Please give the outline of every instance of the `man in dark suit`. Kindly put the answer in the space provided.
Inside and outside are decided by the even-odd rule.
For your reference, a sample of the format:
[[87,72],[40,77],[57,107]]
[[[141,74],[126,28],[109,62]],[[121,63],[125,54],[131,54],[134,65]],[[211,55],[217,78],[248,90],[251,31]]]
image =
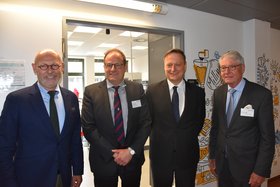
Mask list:
[[265,178],[270,176],[272,162],[275,149],[274,123],[273,116],[273,103],[271,91],[255,83],[249,81],[243,78],[243,74],[245,70],[244,58],[236,51],[228,51],[219,59],[219,63],[221,76],[225,84],[221,86],[214,91],[213,100],[212,127],[210,132],[209,155],[209,165],[211,172],[218,176],[218,187],[258,187],[264,182]]
[[124,75],[127,69],[127,63],[125,55],[119,49],[111,49],[106,52],[104,58],[104,68],[106,79],[102,82],[90,85],[85,88],[83,100],[82,113],[82,125],[85,137],[90,143],[90,152],[89,157],[91,169],[94,175],[94,181],[95,187],[118,187],[118,176],[121,178],[123,187],[140,187],[141,171],[142,165],[144,162],[144,145],[149,134],[151,121],[147,103],[143,88],[141,84],[135,82],[124,80]]
[[[63,63],[58,53],[52,50],[44,50],[36,54],[35,61],[32,65],[34,73],[37,75],[38,81],[33,85],[17,91],[12,92],[7,96],[0,119],[0,186],[11,187],[52,187],[57,186],[62,187],[79,187],[82,181],[83,167],[83,157],[82,144],[80,134],[81,130],[79,109],[77,97],[71,92],[59,86],[58,83],[61,77],[63,70]],[[57,110],[57,123],[52,123],[51,119],[49,115],[50,111],[49,105],[50,99],[49,91],[55,94],[54,100]]]
[[[153,183],[155,187],[171,187],[173,182],[173,176],[175,176],[175,183],[177,187],[190,187],[195,186],[195,179],[198,160],[199,162],[199,149],[198,136],[204,124],[205,112],[205,94],[204,90],[193,84],[188,83],[184,79],[184,75],[187,67],[185,54],[182,50],[176,49],[172,49],[165,54],[164,59],[164,69],[167,79],[148,87],[147,96],[150,108],[152,119],[152,129],[150,137],[150,157],[152,173]],[[175,100],[174,95],[179,96]],[[173,101],[177,100],[177,104],[173,105],[175,102]],[[176,88],[176,94],[174,86]]]

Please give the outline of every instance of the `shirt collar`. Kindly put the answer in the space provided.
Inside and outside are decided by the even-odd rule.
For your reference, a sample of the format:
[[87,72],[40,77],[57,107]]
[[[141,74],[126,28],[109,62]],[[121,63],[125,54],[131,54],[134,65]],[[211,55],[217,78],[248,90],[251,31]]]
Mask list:
[[[48,94],[48,90],[46,90],[38,81],[37,83],[38,87],[41,93],[46,94]],[[57,85],[56,89],[55,87],[56,95],[59,93],[60,93],[60,89],[58,85]]]
[[[239,83],[234,89],[240,93],[242,92],[245,86],[246,81],[243,79],[239,82]],[[230,85],[229,87],[228,85],[228,90],[231,89]]]
[[180,83],[177,85],[173,84],[170,80],[167,79],[167,83],[168,83],[169,90],[173,89],[174,86],[177,86],[179,90],[180,89],[184,89],[185,85],[185,82],[183,78]]
[[[106,81],[107,87],[108,89],[113,87],[114,86],[110,81],[109,82],[107,78]],[[121,88],[126,86],[125,81],[124,83],[124,79],[118,86],[122,87]]]

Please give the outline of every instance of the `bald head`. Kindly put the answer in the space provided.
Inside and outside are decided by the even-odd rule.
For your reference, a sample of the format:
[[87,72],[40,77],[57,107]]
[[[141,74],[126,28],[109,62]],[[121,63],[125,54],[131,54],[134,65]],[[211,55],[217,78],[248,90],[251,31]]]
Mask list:
[[45,49],[37,53],[35,58],[34,63],[37,64],[42,60],[48,59],[52,59],[56,61],[60,64],[62,64],[63,63],[61,58],[59,54],[57,54],[59,53],[51,49]]

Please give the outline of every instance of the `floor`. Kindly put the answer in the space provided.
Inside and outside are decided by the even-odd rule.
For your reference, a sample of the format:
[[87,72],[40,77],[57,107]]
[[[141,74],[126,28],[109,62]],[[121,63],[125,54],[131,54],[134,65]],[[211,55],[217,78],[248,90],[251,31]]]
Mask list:
[[[83,181],[81,185],[81,187],[94,187],[93,180],[93,175],[91,171],[90,170],[89,162],[88,157],[89,151],[87,147],[84,147],[84,170]],[[143,166],[142,167],[141,185],[141,187],[147,187],[151,186],[149,184],[150,179],[149,181],[150,176],[149,171],[149,159],[148,150],[145,150],[145,157],[146,161],[145,161]],[[120,183],[119,182],[119,187],[121,187]]]
[[280,176],[276,177],[272,179],[268,180],[268,187],[280,187],[280,177],[278,177]]

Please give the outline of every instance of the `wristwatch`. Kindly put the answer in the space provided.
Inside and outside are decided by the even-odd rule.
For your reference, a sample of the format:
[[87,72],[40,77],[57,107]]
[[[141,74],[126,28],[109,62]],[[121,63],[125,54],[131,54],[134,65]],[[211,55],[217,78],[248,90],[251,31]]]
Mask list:
[[129,152],[132,156],[136,153],[135,152],[131,147],[128,147]]

